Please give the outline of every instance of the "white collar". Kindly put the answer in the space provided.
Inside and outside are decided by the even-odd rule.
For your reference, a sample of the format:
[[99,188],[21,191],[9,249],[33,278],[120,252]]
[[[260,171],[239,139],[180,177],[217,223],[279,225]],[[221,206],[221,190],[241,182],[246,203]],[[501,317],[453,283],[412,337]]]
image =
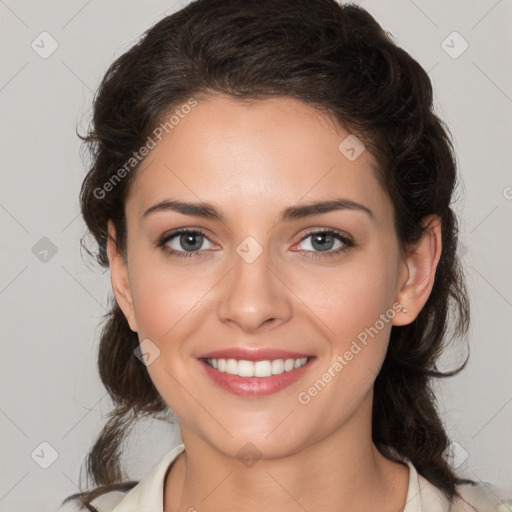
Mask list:
[[111,512],[163,512],[163,501],[165,476],[170,465],[179,454],[184,451],[185,447],[183,443],[181,443],[166,454],[154,468],[133,488],[128,493],[122,500]]
[[[163,512],[163,503],[165,476],[170,465],[186,447],[181,443],[166,454],[150,472],[133,488],[129,491],[113,510],[112,512]],[[423,512],[448,510],[446,500],[440,491],[418,473],[412,463],[406,459],[405,461],[409,468],[409,481],[405,507],[402,512]],[[422,508],[422,495],[425,500],[428,506]]]

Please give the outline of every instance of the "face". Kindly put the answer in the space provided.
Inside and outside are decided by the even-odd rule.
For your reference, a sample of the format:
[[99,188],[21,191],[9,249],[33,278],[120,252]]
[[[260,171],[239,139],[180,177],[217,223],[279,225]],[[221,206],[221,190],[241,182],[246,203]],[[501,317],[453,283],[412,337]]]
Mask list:
[[[383,361],[392,324],[408,323],[398,305],[414,278],[413,266],[401,257],[394,227],[392,203],[376,178],[377,163],[366,149],[354,161],[352,151],[338,148],[349,134],[311,106],[286,98],[275,98],[248,104],[226,96],[204,98],[168,132],[146,158],[132,184],[125,206],[127,225],[127,256],[125,262],[109,240],[112,279],[117,299],[130,324],[148,348],[152,362],[146,367],[159,393],[179,418],[183,438],[195,436],[226,455],[234,456],[250,440],[268,459],[296,452],[334,434],[350,422],[370,428],[372,387]],[[176,206],[176,202],[209,205],[205,208]],[[316,203],[326,203],[323,208],[307,208]],[[415,310],[412,297],[407,310]]]

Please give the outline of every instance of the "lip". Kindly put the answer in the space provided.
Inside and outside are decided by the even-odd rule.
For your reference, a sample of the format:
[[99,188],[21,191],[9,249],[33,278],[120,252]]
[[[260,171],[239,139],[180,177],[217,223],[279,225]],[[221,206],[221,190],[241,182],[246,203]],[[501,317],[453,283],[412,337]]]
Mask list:
[[198,356],[198,359],[232,359],[254,361],[280,359],[300,359],[306,357],[310,358],[315,357],[311,354],[301,353],[297,352],[281,350],[273,348],[265,348],[251,349],[239,347],[235,348],[233,347],[209,352]]
[[[263,397],[274,394],[290,386],[302,378],[309,370],[313,364],[316,357],[308,354],[267,348],[256,349],[231,348],[209,352],[197,358],[200,365],[208,377],[219,387],[238,397],[253,398]],[[299,359],[307,357],[308,361],[302,366],[278,375],[274,375],[267,377],[243,377],[216,370],[207,363],[205,359],[231,359],[255,361],[261,360],[286,359]]]

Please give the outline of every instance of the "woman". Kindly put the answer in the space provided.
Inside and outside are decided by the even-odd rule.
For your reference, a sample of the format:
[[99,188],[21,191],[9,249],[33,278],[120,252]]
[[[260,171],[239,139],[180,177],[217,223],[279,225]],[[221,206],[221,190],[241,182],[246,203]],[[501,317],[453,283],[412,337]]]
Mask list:
[[[198,0],[156,24],[108,69],[95,100],[93,126],[84,139],[95,157],[80,192],[83,218],[98,244],[98,261],[110,270],[115,299],[102,333],[98,359],[101,378],[116,406],[89,455],[86,467],[96,489],[69,497],[61,510],[169,511],[268,510],[370,510],[418,512],[476,510],[461,496],[470,481],[457,478],[446,455],[452,447],[438,414],[430,379],[457,373],[465,366],[443,375],[435,366],[451,335],[467,331],[469,308],[457,257],[457,221],[450,207],[457,169],[446,129],[433,112],[431,82],[421,66],[393,42],[366,10],[330,0]],[[121,442],[136,419],[172,410],[178,418],[183,443],[169,452],[141,482],[124,481],[119,464]]]

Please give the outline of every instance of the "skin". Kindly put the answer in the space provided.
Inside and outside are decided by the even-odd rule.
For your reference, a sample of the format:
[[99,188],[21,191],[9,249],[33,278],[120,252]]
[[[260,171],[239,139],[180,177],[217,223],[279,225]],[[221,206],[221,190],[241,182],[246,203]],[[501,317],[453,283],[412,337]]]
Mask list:
[[[186,451],[177,458],[167,475],[164,488],[164,511],[231,510],[245,511],[266,510],[296,511],[333,510],[355,511],[370,510],[379,502],[379,510],[396,512],[405,506],[409,474],[407,466],[384,459],[371,441],[371,417],[374,382],[385,357],[391,326],[412,323],[430,294],[441,249],[441,229],[434,217],[420,242],[401,255],[393,221],[393,205],[376,178],[377,163],[368,150],[351,162],[337,148],[349,133],[315,108],[291,98],[274,98],[249,104],[221,94],[203,99],[152,150],[137,173],[126,200],[127,250],[125,258],[118,250],[114,225],[109,223],[108,253],[115,296],[133,331],[156,345],[161,353],[147,368],[154,384],[171,409],[177,414]],[[219,388],[203,372],[196,357],[209,351],[233,346],[278,348],[313,354],[316,358],[301,380],[271,396],[241,399]],[[391,309],[398,302],[408,310],[397,312],[354,358],[306,405],[296,399],[331,367],[338,354],[344,354],[359,334]],[[360,210],[343,209],[278,223],[279,214],[285,207],[341,197],[371,208],[374,218]],[[178,228],[202,229],[207,237],[195,243],[202,249],[189,257],[171,256],[158,246],[159,237]],[[145,210],[166,199],[212,203],[224,212],[225,222],[160,210],[144,216]],[[337,229],[353,238],[355,246],[328,257],[306,235],[314,229]],[[264,251],[250,264],[235,251],[248,235],[254,238]],[[254,466],[246,467],[236,453],[250,441],[263,456]],[[166,245],[187,253],[178,235]],[[327,253],[345,245],[336,239]]]

